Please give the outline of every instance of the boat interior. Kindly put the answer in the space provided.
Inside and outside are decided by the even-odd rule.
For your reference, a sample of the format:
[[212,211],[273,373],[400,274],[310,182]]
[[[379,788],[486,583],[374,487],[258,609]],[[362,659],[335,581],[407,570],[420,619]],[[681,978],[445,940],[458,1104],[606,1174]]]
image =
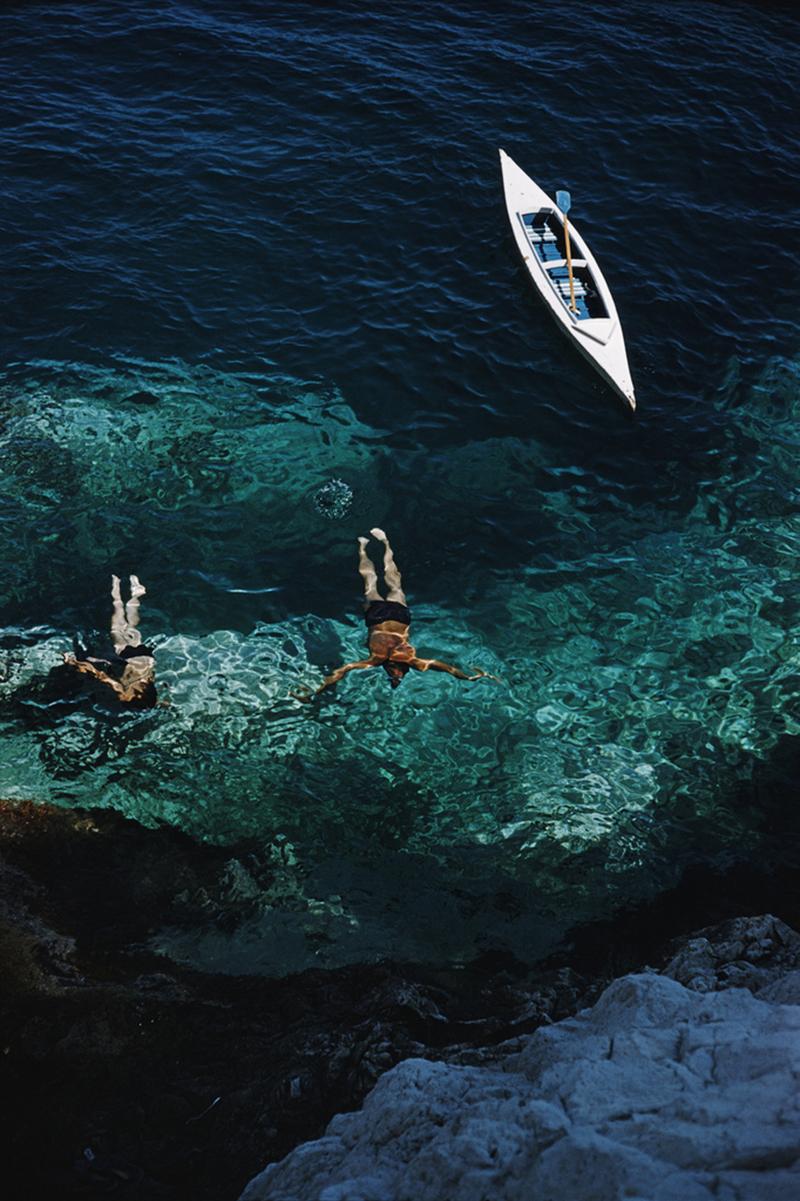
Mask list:
[[[519,214],[528,241],[547,274],[556,293],[569,310],[571,300],[563,224],[548,207],[533,213]],[[577,320],[608,317],[608,312],[586,261],[578,256],[581,248],[571,239],[573,284]]]

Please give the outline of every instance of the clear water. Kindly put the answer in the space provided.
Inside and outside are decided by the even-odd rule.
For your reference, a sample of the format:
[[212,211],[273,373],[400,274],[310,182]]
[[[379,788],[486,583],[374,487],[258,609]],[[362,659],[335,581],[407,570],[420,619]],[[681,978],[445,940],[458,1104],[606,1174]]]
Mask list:
[[[455,963],[494,946],[528,956],[547,950],[567,927],[670,885],[688,859],[797,854],[796,842],[770,833],[747,781],[800,722],[798,387],[792,94],[773,82],[797,74],[798,26],[787,10],[740,4],[585,4],[577,46],[554,4],[519,4],[492,18],[445,3],[331,12],[300,4],[272,20],[259,5],[170,4],[134,18],[126,4],[32,6],[6,15],[2,249],[8,266],[0,389],[0,723],[0,795],[74,805],[105,804],[148,824],[167,822],[215,842],[247,841],[270,879],[232,852],[230,896],[252,898],[251,917],[236,929],[162,930],[153,944],[206,967],[275,973],[382,956]],[[498,144],[549,189],[570,186],[575,220],[604,268],[623,320],[641,410],[635,423],[551,327],[516,262],[499,186]],[[500,675],[502,684],[413,675],[394,693],[377,673],[356,674],[312,709],[290,695],[363,650],[354,538],[378,523],[390,531],[411,603],[418,650]],[[83,695],[63,695],[48,674],[77,632],[92,636],[108,623],[110,573],[138,572],[148,588],[142,620],[170,706],[142,714],[110,714]]]

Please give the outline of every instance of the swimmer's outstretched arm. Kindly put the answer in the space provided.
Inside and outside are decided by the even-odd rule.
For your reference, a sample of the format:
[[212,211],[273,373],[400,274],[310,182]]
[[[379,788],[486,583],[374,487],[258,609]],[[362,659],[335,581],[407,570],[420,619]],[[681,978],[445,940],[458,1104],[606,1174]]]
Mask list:
[[322,685],[313,694],[301,693],[296,691],[291,694],[300,700],[311,701],[318,695],[327,689],[334,686],[342,679],[344,675],[353,670],[370,668],[377,665],[382,660],[372,657],[366,660],[358,661],[347,664],[337,669],[323,681]]
[[78,660],[73,656],[64,654],[64,663],[73,667],[80,672],[93,676],[116,693],[122,701],[129,702],[135,698],[137,694],[135,690],[125,689],[120,682],[98,668],[93,663],[83,660]]
[[448,673],[461,680],[472,681],[482,678],[488,678],[500,682],[497,677],[480,669],[476,669],[476,673],[471,675],[466,674],[457,667],[435,659],[424,659],[418,657],[410,661],[410,666],[420,671],[434,670]]
[[[74,655],[64,654],[63,658],[66,665],[73,667],[80,672],[91,675],[113,690],[123,702],[129,703],[139,698],[140,692],[140,687],[136,684],[126,689],[120,682],[98,668],[91,662],[84,660],[77,660]],[[157,701],[158,705],[168,706],[170,702],[166,700]],[[141,681],[152,683],[152,676],[149,681]]]
[[121,687],[115,679],[97,667],[92,662],[85,660],[77,660],[74,655],[64,654],[63,658],[65,664],[74,668],[81,673],[92,675],[103,683],[113,687],[115,691],[121,691]]
[[86,660],[77,660],[74,655],[64,654],[64,663],[69,666],[74,667],[77,671],[94,676],[98,680],[111,688],[124,700],[130,700],[129,695],[118,681],[98,668],[92,663]]

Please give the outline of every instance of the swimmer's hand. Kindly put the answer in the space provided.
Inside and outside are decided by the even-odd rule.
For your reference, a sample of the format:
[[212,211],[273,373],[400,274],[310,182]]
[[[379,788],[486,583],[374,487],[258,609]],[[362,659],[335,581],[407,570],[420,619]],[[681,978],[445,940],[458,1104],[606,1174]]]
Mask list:
[[290,696],[294,698],[307,703],[311,703],[315,697],[307,688],[302,691],[298,690],[290,690]]
[[499,683],[504,683],[501,679],[491,673],[486,672],[479,668],[473,666],[468,669],[476,674],[466,677],[471,681],[477,680],[483,678],[487,678]]
[[333,687],[348,673],[354,670],[371,668],[383,661],[370,655],[369,659],[352,662],[338,668],[330,675],[326,677],[314,694],[309,695],[305,687],[302,692],[294,691],[290,694],[302,701],[310,702],[314,700],[316,696]]
[[102,675],[94,665],[86,661],[78,660],[74,654],[64,653],[63,658],[64,664],[74,668],[78,671],[87,674],[98,676]]

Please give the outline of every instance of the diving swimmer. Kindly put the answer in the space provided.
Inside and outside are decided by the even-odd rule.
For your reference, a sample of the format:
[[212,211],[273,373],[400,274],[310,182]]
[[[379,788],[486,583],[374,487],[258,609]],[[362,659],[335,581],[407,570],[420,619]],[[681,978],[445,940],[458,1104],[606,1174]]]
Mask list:
[[111,639],[113,650],[105,657],[94,657],[83,651],[72,655],[64,654],[64,663],[92,677],[113,691],[121,702],[134,707],[149,708],[156,705],[157,697],[154,680],[155,668],[153,649],[142,644],[140,632],[138,628],[140,599],[147,592],[136,575],[130,575],[131,599],[124,605],[122,600],[119,577],[113,575],[111,593],[113,605],[111,624]]
[[370,653],[369,658],[344,665],[333,672],[317,690],[316,695],[335,685],[350,671],[380,666],[387,672],[392,689],[400,685],[409,670],[445,672],[461,680],[473,681],[482,678],[498,679],[481,670],[469,675],[458,668],[438,660],[418,657],[408,638],[411,617],[402,586],[401,576],[386,534],[382,529],[375,527],[369,533],[384,545],[383,569],[388,598],[383,599],[377,589],[377,571],[366,551],[368,537],[358,537],[358,570],[364,584],[367,643]]

